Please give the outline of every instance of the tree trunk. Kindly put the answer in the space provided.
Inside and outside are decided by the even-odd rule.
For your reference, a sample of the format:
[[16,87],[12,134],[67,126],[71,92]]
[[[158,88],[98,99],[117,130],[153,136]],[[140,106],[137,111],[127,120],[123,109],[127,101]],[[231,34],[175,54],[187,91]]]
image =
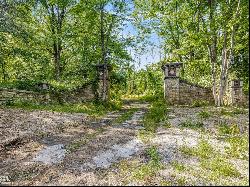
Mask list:
[[106,63],[105,58],[106,58],[105,45],[104,27],[104,4],[101,5],[100,23],[101,43],[102,59],[103,69],[102,84],[101,97],[102,101],[106,101],[106,97],[107,83],[106,79],[107,77]]
[[227,81],[226,76],[227,78],[228,68],[227,51],[227,32],[225,31],[224,35],[224,39],[222,53],[222,60],[221,71],[220,80],[219,91],[218,102],[218,106],[222,106],[224,103],[224,101],[223,100],[226,87]]
[[[229,54],[228,56],[227,51],[227,32],[225,29],[224,38],[223,46],[222,59],[222,64],[220,80],[220,89],[219,93],[218,106],[220,106],[224,104],[224,103],[223,99],[225,94],[228,82],[228,73],[230,66],[233,62],[234,56],[233,52],[234,48],[234,39],[235,29],[235,25],[232,26],[231,40],[231,44]],[[240,0],[239,0],[237,6],[235,19],[236,19],[239,13],[240,5]]]
[[105,49],[105,43],[104,28],[104,5],[101,5],[101,12],[100,16],[101,24],[100,22],[101,26],[100,24],[101,39],[101,43],[102,57],[102,63],[105,64],[105,54],[106,56]]
[[5,65],[5,61],[3,59],[1,64],[2,66],[3,80],[6,81],[6,74]]
[[208,48],[210,56],[211,67],[212,85],[212,89],[215,105],[219,104],[218,103],[217,89],[216,84],[216,72],[217,54],[217,38],[215,30],[213,15],[214,14],[214,10],[213,6],[215,2],[211,0],[209,0],[210,15],[209,16],[210,26],[210,30],[212,33],[212,44],[208,46]]
[[212,84],[212,89],[215,105],[217,105],[218,101],[217,91],[216,82],[216,71],[217,55],[217,49],[216,45],[217,45],[216,43],[217,39],[215,38],[212,45],[208,47],[210,59],[211,67]]
[[[102,62],[104,66],[103,69],[103,78],[102,76],[103,81],[102,85],[103,89],[101,95],[102,102],[103,101],[108,101],[109,97],[108,78],[108,74],[107,57],[107,51],[105,47],[105,42],[104,25],[104,4],[101,5],[100,23],[101,42],[102,58]],[[107,46],[107,43],[106,44]]]
[[60,69],[59,65],[60,61],[60,55],[58,50],[58,46],[55,40],[53,46],[54,52],[54,66],[55,70],[53,71],[55,71],[54,76],[55,74],[55,79],[58,80],[59,80],[60,76]]
[[59,80],[60,78],[62,69],[61,68],[61,61],[62,43],[61,35],[62,33],[62,27],[63,21],[65,14],[65,9],[64,7],[61,11],[58,5],[57,5],[56,9],[53,5],[50,7],[50,11],[49,12],[49,7],[47,4],[48,12],[49,14],[50,12],[50,22],[51,30],[53,38],[53,49],[54,67],[54,75],[56,80]]

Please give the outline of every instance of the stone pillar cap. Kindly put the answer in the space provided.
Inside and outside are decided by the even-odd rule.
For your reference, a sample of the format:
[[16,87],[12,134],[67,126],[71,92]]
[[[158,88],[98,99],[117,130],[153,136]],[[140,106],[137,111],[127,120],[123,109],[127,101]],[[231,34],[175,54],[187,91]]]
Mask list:
[[179,62],[171,62],[173,63],[168,63],[162,66],[162,70],[165,70],[166,67],[179,67],[183,65],[183,63]]
[[109,64],[96,64],[95,67],[98,67],[96,68],[101,69],[108,68],[108,70],[111,70],[112,66]]

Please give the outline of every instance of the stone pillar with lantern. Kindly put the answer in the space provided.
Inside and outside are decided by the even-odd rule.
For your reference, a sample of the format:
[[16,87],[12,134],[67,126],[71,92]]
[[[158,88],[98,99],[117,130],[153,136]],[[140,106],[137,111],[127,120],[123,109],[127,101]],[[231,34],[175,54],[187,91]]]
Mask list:
[[174,63],[169,63],[162,66],[162,70],[164,71],[164,96],[166,100],[167,100],[169,104],[178,104],[179,102],[180,92],[179,94],[180,86],[180,76],[179,78],[180,70],[181,66],[182,68],[182,63],[176,62]]

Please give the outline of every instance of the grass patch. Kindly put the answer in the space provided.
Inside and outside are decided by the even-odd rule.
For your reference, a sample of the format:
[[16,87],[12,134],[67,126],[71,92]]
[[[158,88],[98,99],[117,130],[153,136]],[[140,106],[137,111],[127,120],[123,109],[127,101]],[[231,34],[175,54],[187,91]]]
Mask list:
[[240,130],[237,124],[228,125],[228,124],[224,122],[220,122],[222,123],[219,123],[218,130],[218,135],[221,136],[239,135],[240,134]]
[[186,186],[187,182],[186,178],[185,177],[181,177],[176,180],[176,185],[179,186]]
[[230,145],[229,147],[226,147],[226,152],[229,157],[237,158],[247,160],[249,160],[249,136],[246,134],[245,134],[241,136],[236,136],[227,138],[226,141],[228,141]]
[[230,144],[229,146],[225,148],[228,157],[231,157],[235,158],[248,160],[249,158],[249,135],[245,133],[246,134],[242,134],[241,135],[239,126],[236,124],[229,125],[225,123],[221,123],[220,125],[219,123],[218,132],[219,136],[221,137]]
[[150,157],[151,161],[157,164],[159,164],[161,159],[160,158],[159,154],[156,147],[154,146],[151,147],[146,150],[147,155]]
[[206,176],[207,176],[213,181],[217,181],[221,179],[221,177],[240,177],[241,175],[237,169],[227,160],[227,156],[222,154],[218,152],[209,144],[207,140],[201,140],[196,148],[192,148],[185,146],[181,147],[180,150],[181,152],[190,156],[195,156],[199,158],[201,168],[205,170]]
[[166,129],[171,128],[172,125],[171,124],[169,121],[165,121],[167,122],[163,125],[164,129],[165,127]]
[[145,144],[149,143],[150,139],[154,138],[155,136],[155,134],[153,132],[144,130],[139,130],[138,137],[141,141],[142,140]]
[[159,99],[161,100],[154,101],[151,106],[148,112],[149,113],[146,113],[143,119],[143,123],[146,130],[148,131],[155,132],[158,127],[160,122],[165,121],[167,118],[167,108],[166,103],[164,99]]
[[145,164],[147,165],[142,165],[133,172],[132,175],[133,178],[139,180],[145,180],[146,176],[148,178],[154,176],[156,172],[156,169],[151,165],[153,164]]
[[199,117],[203,119],[206,119],[210,117],[212,115],[207,111],[200,111],[198,114]]
[[180,152],[184,154],[184,155],[191,156],[195,156],[195,151],[194,150],[196,149],[187,146],[185,145],[184,145],[179,148]]
[[234,108],[232,112],[234,115],[242,114],[246,114],[247,113],[245,109],[241,108]]
[[202,160],[201,162],[201,166],[206,169],[211,171],[211,177],[212,175],[214,179],[220,178],[221,176],[228,177],[240,177],[240,174],[232,164],[225,160],[226,159],[220,156],[219,156],[212,159],[208,162],[207,160]]
[[186,146],[184,146],[180,147],[180,150],[183,154],[191,156],[195,156],[200,158],[202,159],[206,159],[210,158],[215,154],[217,154],[216,150],[214,150],[212,146],[211,146],[207,140],[203,140],[203,139],[197,144],[199,145],[195,148],[190,147]]
[[[113,166],[116,168],[119,168],[119,172],[117,173],[122,179],[123,186],[127,186],[134,182],[139,182],[137,181],[146,182],[142,185],[147,185],[156,184],[155,181],[157,175],[157,180],[162,184],[162,182],[167,183],[167,181],[164,181],[162,177],[161,176],[159,180],[159,174],[158,176],[157,173],[160,169],[164,169],[163,165],[161,163],[159,159],[158,161],[157,154],[158,154],[154,147],[150,147],[146,152],[147,156],[150,157],[150,161],[146,163],[141,163],[141,159],[127,160],[123,160]],[[171,184],[170,182],[169,185]]]
[[114,120],[113,124],[119,124],[131,118],[133,115],[137,110],[138,109],[132,108],[134,109],[129,109],[127,112],[122,114],[121,116]]
[[231,116],[232,118],[233,114],[232,111],[230,111],[224,108],[222,108],[219,112],[220,115],[225,116]]
[[180,172],[184,171],[185,169],[186,171],[186,168],[183,164],[176,161],[173,161],[171,164],[174,169]]
[[186,128],[195,129],[199,129],[204,128],[204,124],[201,122],[193,122],[190,120],[186,120],[188,121],[185,121],[181,123],[180,124],[181,127]]
[[[210,157],[214,154],[217,154],[217,153],[209,143],[207,140],[201,140],[199,143],[197,148],[195,152],[195,155],[199,157],[199,158],[203,158],[207,159],[208,158],[212,158]],[[213,154],[211,154],[212,152]]]
[[160,186],[172,186],[172,182],[170,181],[168,181],[162,180],[160,184]]
[[220,115],[225,116],[229,116],[233,117],[233,116],[241,114],[245,114],[247,113],[245,109],[241,108],[221,108],[219,112]]
[[146,151],[147,156],[150,158],[149,162],[146,164],[144,164],[135,169],[136,170],[132,172],[132,178],[139,180],[147,180],[145,179],[150,178],[154,176],[155,176],[158,171],[164,168],[160,160],[161,160],[158,152],[156,147],[153,146],[149,148]]
[[15,108],[20,108],[31,111],[36,110],[54,111],[56,112],[75,113],[84,113],[95,116],[100,116],[105,115],[108,111],[119,110],[121,109],[121,104],[116,102],[104,103],[89,102],[76,104],[59,104],[57,103],[45,105],[33,103],[25,101],[16,101],[6,105],[6,107]]
[[194,100],[191,105],[191,107],[197,107],[208,106],[209,104],[209,102],[207,101],[198,100]]

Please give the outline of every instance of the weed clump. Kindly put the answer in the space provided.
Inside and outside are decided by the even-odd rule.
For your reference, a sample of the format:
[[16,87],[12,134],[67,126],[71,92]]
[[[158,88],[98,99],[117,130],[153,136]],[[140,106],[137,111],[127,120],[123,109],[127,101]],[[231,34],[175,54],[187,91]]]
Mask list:
[[167,118],[167,110],[166,101],[162,99],[160,100],[158,100],[152,103],[152,105],[147,114],[144,116],[143,121],[144,126],[147,131],[150,131],[155,132],[157,128],[158,127],[160,122],[165,121]]

